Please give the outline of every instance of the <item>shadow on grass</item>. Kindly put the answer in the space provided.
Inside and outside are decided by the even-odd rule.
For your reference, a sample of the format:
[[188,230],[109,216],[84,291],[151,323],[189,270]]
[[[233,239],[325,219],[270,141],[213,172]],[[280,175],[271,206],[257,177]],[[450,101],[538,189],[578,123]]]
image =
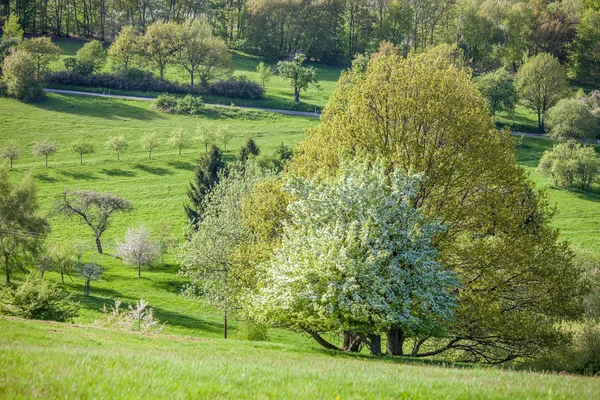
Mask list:
[[77,172],[59,171],[60,173],[61,174],[65,176],[73,179],[82,180],[95,180],[99,179],[97,176],[90,172]]
[[171,175],[174,173],[173,172],[165,168],[158,167],[154,167],[142,164],[135,164],[134,168],[142,170],[143,172],[150,173],[150,174],[162,176],[167,175]]
[[137,175],[135,173],[131,171],[127,171],[119,169],[102,169],[101,172],[109,176],[128,177],[133,177]]
[[35,176],[37,177],[36,178],[43,182],[48,183],[54,183],[58,181],[58,179],[54,177],[49,176],[45,174],[39,174]]
[[189,162],[177,161],[172,161],[167,163],[174,168],[182,170],[193,171],[195,168],[193,164]]

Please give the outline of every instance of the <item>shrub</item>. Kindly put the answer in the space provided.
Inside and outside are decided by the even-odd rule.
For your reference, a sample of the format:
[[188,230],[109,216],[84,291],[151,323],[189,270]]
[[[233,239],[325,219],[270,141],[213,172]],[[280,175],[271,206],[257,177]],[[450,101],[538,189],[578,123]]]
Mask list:
[[161,94],[155,98],[153,104],[154,108],[167,113],[176,113],[177,111],[178,102],[176,97],[172,95],[166,94]]
[[19,100],[30,101],[34,101],[42,97],[44,93],[41,87],[35,80],[36,68],[34,58],[29,52],[22,50],[17,50],[5,57],[2,69],[3,76],[2,81],[6,88],[6,94]]
[[590,189],[591,185],[596,179],[600,170],[600,162],[593,148],[588,146],[583,146],[579,143],[571,141],[567,143],[556,144],[551,151],[546,151],[542,157],[539,165],[538,170],[548,177],[552,178],[553,182],[556,186],[564,187],[570,189],[577,180],[582,191]]
[[550,127],[550,136],[559,139],[592,139],[597,136],[599,128],[597,120],[589,106],[583,101],[575,99],[562,99],[553,107],[548,112],[547,122]]
[[183,98],[178,98],[172,95],[166,94],[160,94],[154,101],[154,107],[159,110],[167,113],[182,114],[197,114],[203,108],[203,100],[199,97],[195,97],[191,95],[187,95]]
[[106,62],[107,55],[102,43],[96,40],[94,40],[85,44],[82,48],[78,50],[74,59],[65,59],[65,67],[76,72],[84,75],[88,75],[101,70]]
[[104,314],[104,320],[95,322],[102,326],[129,331],[136,331],[144,333],[161,333],[166,323],[160,325],[160,321],[154,317],[154,310],[151,308],[147,308],[148,302],[143,299],[136,303],[135,308],[129,303],[127,310],[120,310],[121,300],[115,299],[115,306],[108,310],[104,304],[102,311]]
[[234,338],[238,340],[257,341],[270,341],[266,325],[258,323],[254,321],[243,321],[240,325],[239,329]]
[[72,294],[68,294],[54,283],[39,279],[29,276],[24,283],[15,289],[7,285],[0,293],[0,312],[5,315],[10,315],[30,319],[49,320],[61,322],[71,321],[78,316],[80,307],[78,303],[71,301]]
[[206,90],[207,94],[218,96],[233,98],[248,99],[254,100],[263,98],[264,94],[264,89],[257,83],[249,80],[244,75],[239,77],[231,77],[227,80],[222,80],[209,85]]

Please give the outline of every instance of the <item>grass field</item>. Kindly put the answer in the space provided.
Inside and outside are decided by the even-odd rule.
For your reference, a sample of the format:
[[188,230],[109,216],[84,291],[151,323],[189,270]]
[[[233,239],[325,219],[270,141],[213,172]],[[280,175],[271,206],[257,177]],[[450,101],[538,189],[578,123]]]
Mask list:
[[12,335],[0,335],[0,398],[104,398],[109,399],[132,398],[285,398],[320,399],[382,398],[408,399],[600,399],[600,380],[593,378],[455,366],[441,366],[433,364],[394,360],[384,357],[378,360],[365,356],[349,356],[308,348],[301,344],[287,345],[212,339],[191,340],[183,337],[152,337],[87,327],[0,318],[0,332],[10,331]]

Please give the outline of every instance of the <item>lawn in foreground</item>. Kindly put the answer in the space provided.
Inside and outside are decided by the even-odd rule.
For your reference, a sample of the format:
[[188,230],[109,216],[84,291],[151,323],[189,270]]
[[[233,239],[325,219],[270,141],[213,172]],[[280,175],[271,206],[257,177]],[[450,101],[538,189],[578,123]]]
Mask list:
[[600,399],[600,379],[575,376],[519,372],[488,368],[468,368],[415,363],[383,357],[379,359],[368,356],[351,356],[306,348],[301,345],[284,345],[216,339],[202,340],[179,337],[154,337],[95,328],[3,318],[0,317],[0,397],[7,398],[188,398],[330,398],[467,399]]

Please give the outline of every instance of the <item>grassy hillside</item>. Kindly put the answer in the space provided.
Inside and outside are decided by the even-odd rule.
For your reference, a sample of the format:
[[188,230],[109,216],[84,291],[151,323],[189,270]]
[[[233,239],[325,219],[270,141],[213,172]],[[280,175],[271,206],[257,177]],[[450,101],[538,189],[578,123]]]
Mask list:
[[55,398],[272,398],[331,399],[366,398],[427,399],[600,399],[600,380],[566,375],[543,374],[456,366],[452,368],[423,363],[412,363],[384,357],[378,360],[364,356],[349,356],[308,349],[301,345],[285,345],[212,339],[193,340],[185,337],[152,337],[88,327],[0,318],[0,332],[11,331],[12,335],[0,335],[0,398],[28,398],[32,397]]

